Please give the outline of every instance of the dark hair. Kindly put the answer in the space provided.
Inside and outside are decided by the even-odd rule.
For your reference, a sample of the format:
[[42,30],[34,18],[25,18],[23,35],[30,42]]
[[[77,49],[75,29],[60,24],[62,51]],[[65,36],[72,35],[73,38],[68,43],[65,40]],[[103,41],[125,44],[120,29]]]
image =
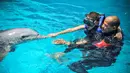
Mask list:
[[90,17],[94,19],[92,20],[96,20],[99,21],[99,18],[100,14],[96,12],[91,12],[85,16],[89,16]]

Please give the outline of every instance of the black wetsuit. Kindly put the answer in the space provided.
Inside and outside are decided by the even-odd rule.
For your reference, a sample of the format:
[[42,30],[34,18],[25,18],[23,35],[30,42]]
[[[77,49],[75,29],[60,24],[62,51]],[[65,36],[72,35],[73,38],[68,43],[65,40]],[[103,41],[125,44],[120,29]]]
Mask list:
[[[70,45],[68,47],[64,52],[66,53],[71,51],[72,50],[76,48],[78,48],[82,51],[86,51],[87,52],[87,56],[84,59],[77,62],[75,62],[70,65],[68,65],[69,68],[75,72],[80,73],[87,73],[87,71],[85,70],[91,69],[93,67],[109,66],[113,63],[115,62],[116,58],[116,57],[119,53],[123,44],[122,41],[123,40],[116,40],[118,39],[114,38],[114,35],[118,32],[114,31],[116,32],[107,33],[103,33],[93,32],[93,36],[84,38],[85,40],[90,41],[86,44],[77,45],[74,43],[79,40],[73,41],[75,42]],[[100,41],[104,39],[107,42],[111,44],[111,46],[103,48],[98,48],[95,46],[91,44],[95,41]],[[91,31],[90,35],[92,33]]]

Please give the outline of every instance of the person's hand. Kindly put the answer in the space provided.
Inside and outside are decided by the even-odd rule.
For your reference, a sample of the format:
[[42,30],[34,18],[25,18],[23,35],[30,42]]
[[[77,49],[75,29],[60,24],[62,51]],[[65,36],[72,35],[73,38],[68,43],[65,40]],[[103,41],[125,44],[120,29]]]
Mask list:
[[58,52],[54,54],[53,53],[53,58],[57,60],[57,62],[61,64],[62,62],[61,58],[66,54],[62,52]]
[[65,44],[67,42],[63,39],[60,39],[53,41],[53,44],[62,45],[60,44]]
[[84,44],[88,43],[87,42],[86,40],[82,39],[81,40],[76,42],[77,45]]
[[53,40],[53,44],[58,45],[70,45],[72,43],[67,41],[66,41],[63,39],[59,39],[54,41]]
[[58,59],[64,56],[66,54],[63,52],[58,52],[54,54],[53,53],[53,57],[56,59]]
[[52,33],[47,35],[50,37],[55,37],[59,34],[55,33]]
[[122,33],[120,32],[119,32],[113,37],[119,38],[117,39],[122,40]]
[[[68,58],[63,58],[65,56],[65,53],[64,52],[58,52],[53,54],[46,53],[45,55],[54,59],[59,63],[62,64],[63,62],[70,60]],[[62,59],[63,58],[63,59]]]

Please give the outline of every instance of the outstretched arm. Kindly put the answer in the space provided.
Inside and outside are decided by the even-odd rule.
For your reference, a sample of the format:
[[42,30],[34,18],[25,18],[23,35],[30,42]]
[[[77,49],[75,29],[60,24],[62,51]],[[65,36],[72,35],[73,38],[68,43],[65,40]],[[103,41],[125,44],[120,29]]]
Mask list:
[[61,34],[64,34],[70,32],[76,31],[82,29],[86,28],[85,27],[84,25],[81,25],[73,28],[69,28],[60,32],[48,34],[49,37],[53,37],[57,36]]

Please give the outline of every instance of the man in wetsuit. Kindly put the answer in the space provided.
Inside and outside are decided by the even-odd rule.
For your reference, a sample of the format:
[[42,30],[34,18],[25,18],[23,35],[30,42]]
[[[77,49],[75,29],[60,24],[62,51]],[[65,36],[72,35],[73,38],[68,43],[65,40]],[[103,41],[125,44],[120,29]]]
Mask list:
[[[123,44],[122,42],[123,41],[119,39],[115,37],[114,37],[118,31],[118,28],[120,24],[119,18],[116,16],[110,16],[106,18],[105,19],[102,25],[101,24],[101,28],[102,32],[94,32],[93,36],[88,38],[87,36],[85,39],[83,39],[81,43],[78,41],[80,40],[78,40],[73,43],[66,42],[64,43],[68,45],[68,48],[63,52],[65,53],[69,52],[75,48],[79,48],[81,51],[85,52],[83,57],[84,57],[84,59],[77,62],[75,62],[68,66],[69,68],[75,72],[80,73],[87,73],[87,71],[85,70],[91,69],[93,67],[100,67],[109,66],[113,63],[115,62],[116,58],[116,57],[119,53]],[[86,53],[87,55],[86,57],[85,55]]]
[[[82,26],[83,29],[84,27],[84,31],[87,36],[87,37],[88,40],[88,38],[93,39],[95,38],[92,38],[94,34],[97,34],[97,32],[100,32],[101,35],[102,30],[101,32],[101,28],[100,28],[105,18],[105,15],[104,14],[100,14],[96,12],[89,12],[91,13],[84,15],[86,16],[84,20],[85,27],[84,25],[80,25]],[[68,50],[64,51],[66,52],[72,49],[69,48],[73,48],[73,50],[76,46],[77,47],[78,44],[82,44],[87,42],[89,41],[83,40],[85,39],[86,39],[86,38],[83,39],[79,39],[74,40],[74,43],[66,42],[65,40],[61,39],[56,40],[55,39],[54,44],[64,44],[68,45]],[[54,35],[58,34],[62,34],[68,32],[69,32],[80,29],[82,28],[78,26],[77,27],[66,30],[56,33]],[[114,37],[116,37],[121,40],[122,38],[121,30],[122,29],[118,28],[118,32],[116,33]],[[75,45],[76,43],[77,45]],[[84,51],[83,52],[84,54]]]

